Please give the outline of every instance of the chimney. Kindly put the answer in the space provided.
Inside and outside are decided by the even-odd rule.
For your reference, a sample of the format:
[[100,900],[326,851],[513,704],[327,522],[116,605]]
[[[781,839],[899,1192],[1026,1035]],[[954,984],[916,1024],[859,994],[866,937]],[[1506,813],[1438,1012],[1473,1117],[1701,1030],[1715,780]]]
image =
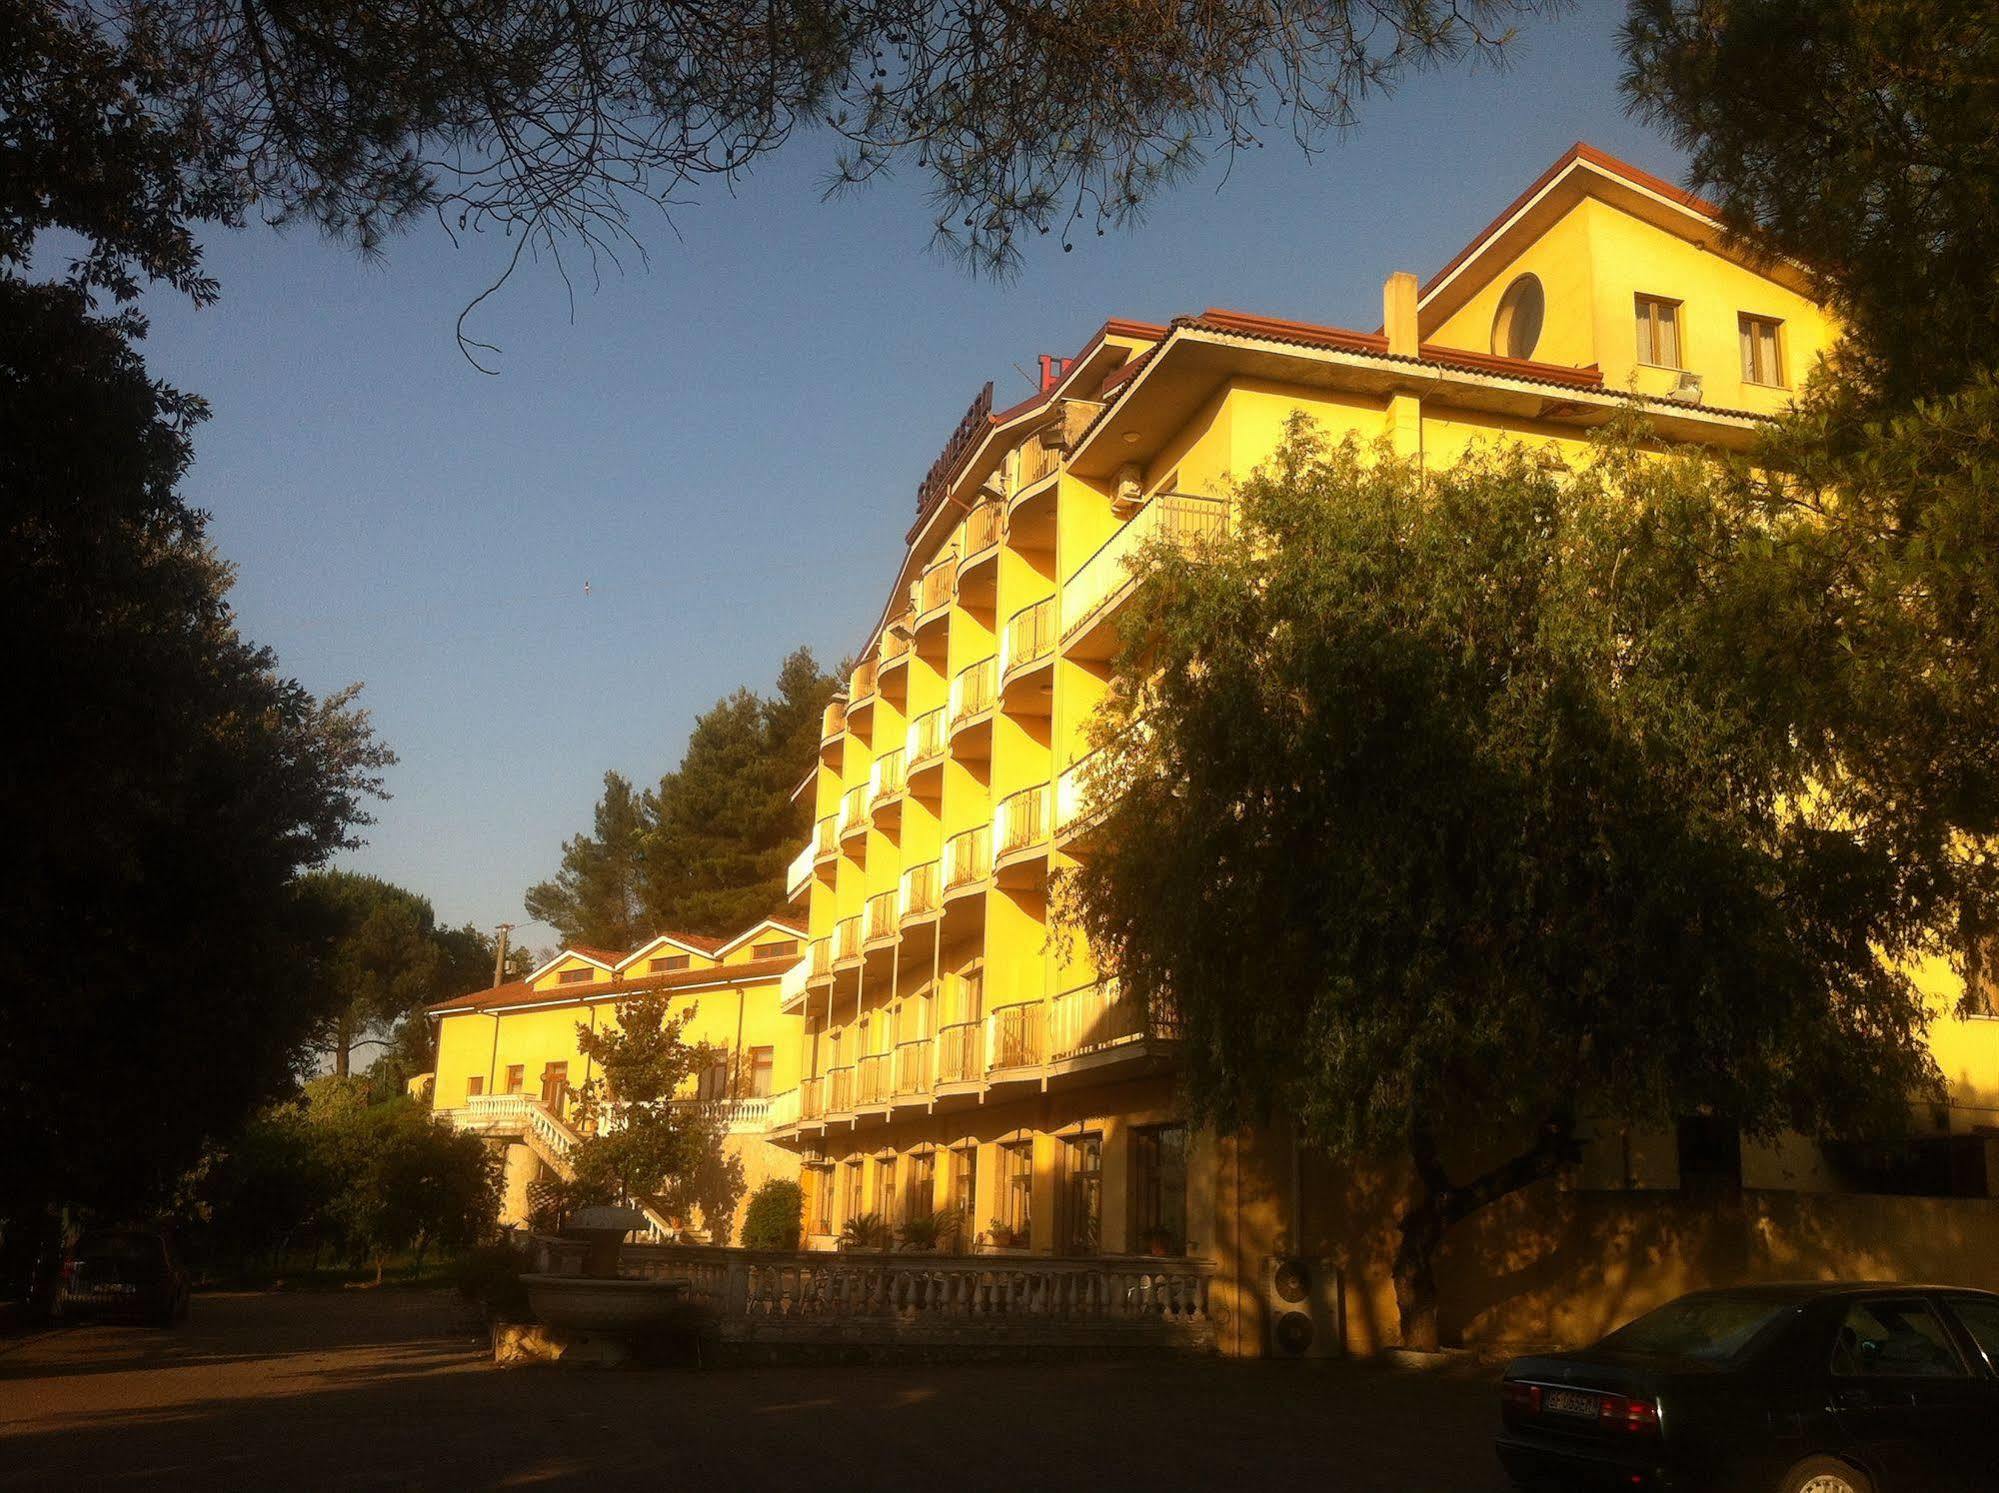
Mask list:
[[1043,354],[1039,356],[1040,374],[1039,392],[1045,394],[1066,375],[1073,359]]
[[1406,271],[1396,271],[1387,278],[1383,292],[1383,329],[1387,338],[1389,354],[1414,358],[1418,355],[1419,338],[1417,309],[1419,286],[1416,276]]

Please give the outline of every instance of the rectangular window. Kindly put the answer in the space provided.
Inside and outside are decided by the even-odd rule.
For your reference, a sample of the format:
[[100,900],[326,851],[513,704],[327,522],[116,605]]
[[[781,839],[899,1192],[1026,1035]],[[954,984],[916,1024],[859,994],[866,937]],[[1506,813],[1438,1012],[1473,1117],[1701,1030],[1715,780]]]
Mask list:
[[978,1021],[983,1013],[983,966],[970,967],[961,973],[958,980],[958,991],[959,1005],[956,1019],[962,1022]]
[[1638,360],[1642,363],[1676,370],[1682,366],[1679,328],[1681,303],[1660,297],[1640,294],[1635,297]]
[[969,1146],[952,1152],[951,1205],[958,1212],[962,1227],[961,1238],[968,1237],[975,1226],[977,1178],[977,1149]]
[[810,1166],[806,1170],[808,1189],[806,1213],[810,1232],[821,1235],[831,1234],[835,1194],[835,1178],[831,1166]]
[[846,1191],[846,1201],[843,1221],[850,1221],[861,1216],[865,1210],[863,1202],[863,1161],[855,1160],[847,1164]]
[[896,1157],[890,1156],[877,1161],[875,1173],[875,1188],[873,1212],[877,1214],[892,1228],[901,1218],[897,1188],[898,1167]]
[[1133,1132],[1133,1224],[1131,1246],[1137,1252],[1175,1257],[1186,1252],[1187,1132],[1183,1125],[1165,1125],[1138,1129]]
[[994,1240],[997,1244],[1024,1247],[1030,1242],[1033,1175],[1033,1154],[1031,1141],[1022,1141],[1000,1147],[1000,1194],[997,1201],[1001,1211],[997,1219]]
[[1062,1149],[1063,1173],[1062,1203],[1063,1253],[1083,1257],[1097,1253],[1101,1245],[1102,1163],[1102,1144],[1100,1135],[1089,1134],[1065,1140]]
[[798,940],[779,940],[757,944],[752,947],[752,958],[759,959],[786,957],[796,955],[798,948]]
[[746,1078],[746,1092],[749,1097],[767,1098],[771,1095],[774,1052],[773,1047],[763,1046],[750,1049],[748,1055]]
[[934,1189],[935,1157],[933,1152],[912,1154],[909,1160],[908,1178],[905,1211],[905,1218],[925,1217],[936,1211]]
[[504,1092],[511,1094],[521,1092],[524,1086],[524,1076],[525,1068],[523,1064],[513,1064],[506,1067],[505,1087]]
[[564,970],[558,973],[558,984],[572,984],[590,982],[595,974],[594,968],[584,966],[584,968]]
[[648,967],[649,973],[659,973],[689,969],[692,957],[685,954],[653,957],[649,962]]
[[543,1105],[555,1113],[560,1111],[568,1089],[569,1062],[565,1061],[546,1063],[541,1079],[540,1098]]
[[475,1075],[467,1079],[466,1091],[468,1098],[483,1095],[484,1091],[485,1079],[483,1075]]
[[729,1097],[729,1056],[725,1051],[712,1055],[697,1077],[697,1099],[705,1101],[719,1100]]
[[1779,330],[1782,324],[1779,319],[1742,313],[1738,318],[1743,375],[1745,382],[1782,387],[1785,382],[1783,373],[1779,339]]

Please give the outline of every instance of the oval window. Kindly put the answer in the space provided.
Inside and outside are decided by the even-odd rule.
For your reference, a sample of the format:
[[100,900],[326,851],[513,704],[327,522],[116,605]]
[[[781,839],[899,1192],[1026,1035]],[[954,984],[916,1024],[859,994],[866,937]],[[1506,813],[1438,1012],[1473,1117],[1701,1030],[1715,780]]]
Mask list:
[[1544,310],[1544,296],[1541,283],[1535,274],[1521,274],[1507,288],[1500,299],[1491,334],[1491,351],[1497,355],[1523,359],[1532,357],[1542,329]]

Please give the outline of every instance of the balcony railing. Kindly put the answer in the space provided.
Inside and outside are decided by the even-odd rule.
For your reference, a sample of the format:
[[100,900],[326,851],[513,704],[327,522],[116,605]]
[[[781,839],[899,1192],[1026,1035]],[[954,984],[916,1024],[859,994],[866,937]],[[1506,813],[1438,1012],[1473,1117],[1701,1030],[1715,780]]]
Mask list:
[[945,745],[945,709],[940,707],[920,714],[910,722],[907,733],[906,752],[908,765],[912,769],[942,755]]
[[1096,776],[1102,766],[1097,752],[1091,752],[1061,772],[1057,778],[1055,816],[1056,833],[1065,834],[1075,829],[1092,813],[1094,805],[1093,796],[1102,790]]
[[995,830],[998,855],[1004,855],[1031,847],[1047,839],[1049,832],[1049,792],[1046,783],[1017,792],[1003,800],[999,806]]
[[864,939],[869,943],[894,939],[897,931],[898,893],[894,889],[871,896],[866,903]]
[[945,1025],[939,1029],[937,1039],[936,1080],[938,1084],[979,1081],[984,1075],[984,1022],[975,1020]]
[[954,889],[981,881],[990,874],[990,855],[991,833],[990,826],[980,825],[951,837],[945,848],[945,885],[947,889]]
[[826,1080],[822,1077],[811,1077],[801,1080],[799,1092],[799,1116],[801,1120],[819,1120],[826,1114]]
[[956,556],[951,556],[935,563],[925,570],[913,588],[916,613],[926,615],[949,604],[953,596],[958,562]]
[[1054,1037],[1050,1057],[1057,1059],[1088,1054],[1145,1038],[1168,1040],[1179,1037],[1178,1017],[1167,1002],[1156,1002],[1149,1011],[1139,999],[1127,995],[1115,979],[1083,985],[1057,995],[1054,1010]]
[[896,1047],[894,1057],[894,1094],[898,1096],[925,1095],[930,1089],[932,1046],[931,1040],[926,1038],[903,1042]]
[[797,960],[780,975],[780,1010],[788,1010],[805,996],[811,972],[806,960]]
[[955,725],[990,709],[994,703],[997,663],[995,658],[987,657],[961,670],[952,681],[949,701],[950,721]]
[[1080,566],[1063,588],[1064,635],[1076,632],[1130,585],[1132,560],[1157,537],[1187,552],[1227,534],[1228,510],[1226,500],[1178,494],[1162,494],[1154,498]]
[[1028,439],[1021,448],[1019,483],[1024,487],[1041,480],[1059,469],[1063,453],[1058,445],[1045,444],[1039,435]]
[[1044,1050],[1045,1004],[1035,1001],[994,1010],[988,1017],[987,1052],[989,1069],[994,1071],[1037,1066],[1042,1063]]
[[814,844],[807,843],[788,865],[786,882],[788,899],[795,900],[803,893],[811,881],[816,857]]
[[841,734],[845,730],[846,707],[845,702],[837,699],[829,702],[822,715],[822,741],[829,741]]
[[853,1108],[854,1070],[850,1065],[831,1068],[825,1076],[827,1085],[826,1114],[850,1114]]
[[892,620],[882,633],[880,645],[880,659],[883,664],[905,656],[911,645],[911,634],[912,618],[905,612]]
[[877,758],[871,767],[868,797],[870,804],[876,804],[901,794],[905,787],[905,755],[903,747],[897,747]]
[[837,853],[838,843],[838,820],[836,815],[829,815],[816,822],[813,846],[815,859],[831,856]]
[[867,826],[866,801],[867,785],[857,785],[843,793],[840,803],[838,826],[838,835],[842,839],[865,830]]
[[899,918],[908,919],[923,916],[936,911],[939,905],[939,862],[931,861],[912,867],[903,873],[900,886]]
[[811,940],[808,945],[809,961],[809,977],[814,978],[826,976],[831,973],[833,958],[831,937],[822,936]]
[[964,552],[968,559],[996,545],[1004,533],[1004,507],[997,503],[987,503],[974,508],[967,516],[964,532]]
[[860,1107],[887,1104],[892,1092],[892,1053],[863,1055],[858,1061],[855,1074],[855,1106]]
[[851,676],[849,698],[850,702],[856,702],[874,695],[877,688],[877,664],[873,658],[863,660],[856,668]]
[[834,932],[834,957],[835,963],[859,958],[862,951],[862,918],[857,915],[836,921]]
[[1057,632],[1057,601],[1052,596],[1019,611],[1008,621],[999,653],[1002,680],[1014,671],[1049,655],[1055,644]]
[[768,1109],[765,1118],[766,1128],[773,1130],[789,1127],[796,1124],[800,1116],[801,1095],[799,1090],[794,1089],[770,1096]]

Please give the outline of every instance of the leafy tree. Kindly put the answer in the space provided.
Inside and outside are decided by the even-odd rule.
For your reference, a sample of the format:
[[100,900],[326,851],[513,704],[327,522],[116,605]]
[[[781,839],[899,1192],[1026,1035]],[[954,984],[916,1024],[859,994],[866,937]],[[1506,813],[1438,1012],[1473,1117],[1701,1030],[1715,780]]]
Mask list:
[[786,658],[770,699],[739,689],[698,719],[679,767],[664,777],[653,799],[653,821],[645,840],[644,891],[652,926],[727,936],[783,906],[785,868],[809,829],[809,804],[793,804],[791,791],[816,759],[823,712],[837,681],[820,669],[810,650],[801,647]]
[[530,917],[554,926],[564,942],[623,951],[636,947],[650,934],[642,900],[640,859],[652,811],[648,796],[635,792],[628,780],[614,771],[605,772],[604,793],[595,810],[593,834],[575,836],[563,845],[562,863],[557,875],[528,889],[523,899]]
[[334,937],[315,965],[328,1015],[320,1045],[331,1055],[335,1074],[346,1077],[355,1045],[392,1026],[401,1016],[453,991],[444,973],[442,951],[435,935],[434,914],[427,899],[375,877],[331,869],[307,877],[301,890],[322,905]]
[[[379,1038],[380,1051],[367,1070],[370,1096],[377,1103],[407,1092],[408,1081],[434,1069],[436,1029],[425,1008],[407,1008]],[[439,957],[433,992],[424,1004],[488,986],[493,980],[497,949],[495,938],[470,923],[456,928],[437,928],[433,935]],[[545,960],[524,947],[510,946],[501,975],[503,980],[520,980]]]
[[753,1192],[745,1212],[741,1242],[744,1248],[786,1251],[793,1251],[799,1247],[803,1232],[803,1190],[796,1180],[770,1177]]
[[1950,394],[1991,363],[1999,329],[1999,99],[1999,20],[1988,9],[1935,0],[1634,0],[1625,30],[1626,90],[1638,112],[1665,126],[1690,157],[1694,184],[1714,195],[1727,221],[1757,247],[1798,260],[1848,331],[1818,397],[1873,411],[1898,411],[1915,399]]
[[[1905,972],[1912,957],[1954,950],[1961,911],[1990,916],[1995,717],[1973,720],[1956,691],[1976,670],[1949,665],[1922,624],[1929,601],[1896,594],[1850,553],[1846,534],[1789,488],[1703,456],[1643,458],[1616,446],[1575,475],[1503,448],[1428,474],[1350,443],[1328,449],[1302,422],[1239,494],[1239,527],[1204,556],[1150,555],[1099,734],[1100,844],[1064,887],[1064,905],[1129,998],[1178,1007],[1191,1108],[1222,1127],[1282,1109],[1336,1158],[1405,1156],[1410,1179],[1393,1273],[1405,1344],[1436,1343],[1435,1254],[1453,1225],[1569,1162],[1582,1126],[1716,1114],[1752,1133],[1882,1134],[1941,1086],[1923,1039],[1929,1014]],[[1938,723],[1962,721],[1972,739],[1945,741]]]
[[675,1101],[715,1056],[706,1044],[689,1045],[682,1036],[690,1013],[673,1014],[667,994],[642,992],[620,1002],[616,1026],[577,1025],[579,1047],[600,1071],[579,1090],[577,1113],[586,1137],[569,1152],[576,1180],[566,1199],[569,1204],[626,1200],[645,1204],[670,1217],[689,1218],[697,1208],[713,1228],[719,1220],[725,1230],[742,1190],[741,1162],[725,1153],[726,1120],[708,1106]]
[[0,0],[0,193],[0,260],[25,258],[40,230],[65,227],[86,238],[77,278],[128,295],[142,276],[210,296],[193,228],[202,222],[305,221],[374,253],[396,229],[433,214],[449,229],[503,233],[522,252],[611,252],[633,242],[629,212],[705,178],[733,179],[807,129],[833,142],[837,180],[853,186],[909,162],[932,179],[939,240],[983,265],[1011,266],[1021,237],[1127,221],[1207,147],[1246,148],[1272,125],[1305,140],[1354,121],[1360,101],[1425,65],[1503,55],[1512,19],[1541,9],[1535,0],[1336,0],[1270,7],[1216,1],[1133,24],[1129,11],[1101,0],[997,12],[966,0],[910,4],[535,7],[515,0],[480,0],[470,9],[278,6],[251,0],[136,0],[111,9],[69,0]]
[[146,376],[135,347],[143,322],[90,316],[81,292],[0,277],[0,618],[14,651],[15,688],[31,719],[0,746],[0,812],[10,833],[0,892],[16,927],[1,956],[7,1039],[0,1047],[0,1125],[9,1153],[0,1173],[0,1215],[21,1219],[58,1200],[122,1210],[140,1206],[196,1160],[206,1136],[233,1132],[255,1106],[290,1084],[294,1065],[323,1014],[297,976],[321,929],[297,879],[353,839],[392,755],[376,740],[352,688],[317,700],[236,629],[227,601],[231,573],[206,544],[203,518],[177,495],[201,404]]

